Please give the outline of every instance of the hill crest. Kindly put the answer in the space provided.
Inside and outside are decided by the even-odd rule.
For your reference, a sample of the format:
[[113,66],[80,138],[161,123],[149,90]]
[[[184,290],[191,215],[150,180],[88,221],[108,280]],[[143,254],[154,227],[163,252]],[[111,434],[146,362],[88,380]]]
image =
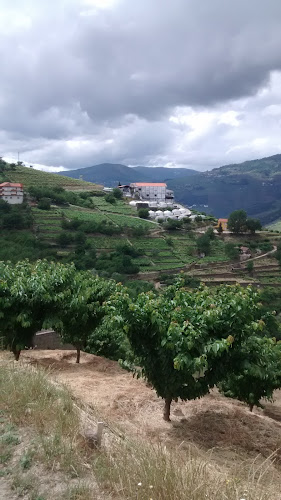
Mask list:
[[163,182],[185,175],[194,175],[198,171],[183,168],[161,167],[147,167],[141,166],[135,167],[131,167],[121,164],[102,163],[94,166],[78,169],[61,172],[58,174],[78,179],[82,177],[86,181],[99,183],[110,187],[114,187],[120,182],[124,184],[132,182],[143,182],[148,181]]

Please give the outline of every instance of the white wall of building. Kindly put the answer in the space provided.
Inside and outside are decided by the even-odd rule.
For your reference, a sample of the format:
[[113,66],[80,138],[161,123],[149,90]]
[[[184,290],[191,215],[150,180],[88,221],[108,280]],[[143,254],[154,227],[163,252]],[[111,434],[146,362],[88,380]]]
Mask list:
[[149,200],[153,200],[153,199],[157,200],[161,200],[165,201],[166,193],[166,187],[158,186],[139,186],[141,187],[136,186],[134,191],[139,193],[141,199],[145,200],[145,199]]
[[18,187],[9,186],[5,186],[0,188],[0,198],[10,204],[19,204],[23,203],[23,189]]

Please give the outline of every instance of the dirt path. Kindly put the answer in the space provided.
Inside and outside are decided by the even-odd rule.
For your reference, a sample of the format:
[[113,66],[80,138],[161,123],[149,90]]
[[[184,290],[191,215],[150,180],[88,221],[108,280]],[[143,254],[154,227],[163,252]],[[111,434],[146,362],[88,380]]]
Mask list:
[[[22,352],[22,361],[49,368],[57,380],[67,384],[79,399],[98,408],[100,417],[121,426],[129,434],[140,435],[156,443],[161,442],[170,447],[179,447],[183,450],[193,444],[204,450],[214,449],[213,453],[216,461],[224,464],[236,460],[238,456],[243,460],[260,454],[265,457],[277,449],[281,447],[281,392],[276,393],[276,403],[266,405],[265,410],[255,410],[252,414],[244,404],[220,396],[217,391],[197,401],[172,403],[172,424],[166,423],[162,420],[163,401],[141,380],[137,380],[120,368],[116,362],[88,354],[81,353],[81,365],[75,364],[75,351],[38,351],[34,350]],[[281,462],[281,451],[277,451],[278,463]]]

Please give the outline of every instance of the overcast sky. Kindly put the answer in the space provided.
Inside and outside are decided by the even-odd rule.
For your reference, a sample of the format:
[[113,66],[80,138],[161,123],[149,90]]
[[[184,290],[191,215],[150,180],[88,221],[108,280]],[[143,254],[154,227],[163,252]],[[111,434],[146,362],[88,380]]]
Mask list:
[[19,150],[21,160],[54,167],[79,168],[103,162],[153,166],[182,166],[203,170],[230,163],[281,153],[281,0],[81,0],[0,0],[0,155],[15,159]]

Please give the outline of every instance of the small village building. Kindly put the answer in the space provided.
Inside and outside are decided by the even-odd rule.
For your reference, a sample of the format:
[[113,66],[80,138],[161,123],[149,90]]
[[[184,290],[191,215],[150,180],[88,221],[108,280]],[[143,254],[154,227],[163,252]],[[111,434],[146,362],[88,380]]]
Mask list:
[[133,194],[136,196],[138,195],[140,199],[153,200],[161,201],[165,201],[167,185],[164,183],[153,183],[137,182],[139,183],[134,183],[130,185],[131,189],[133,190]]
[[228,221],[228,219],[220,218],[218,220],[217,229],[220,225],[221,223],[221,226],[224,231],[228,229],[227,227]]
[[168,199],[169,200],[173,201],[174,197],[173,191],[167,189],[166,183],[135,182],[128,185],[122,185],[118,186],[122,191],[124,196],[128,196],[137,199],[141,200],[154,201],[166,203]]
[[5,182],[1,184],[0,185],[0,199],[2,199],[8,203],[11,204],[22,204],[23,202],[23,185],[20,183],[15,183]]

